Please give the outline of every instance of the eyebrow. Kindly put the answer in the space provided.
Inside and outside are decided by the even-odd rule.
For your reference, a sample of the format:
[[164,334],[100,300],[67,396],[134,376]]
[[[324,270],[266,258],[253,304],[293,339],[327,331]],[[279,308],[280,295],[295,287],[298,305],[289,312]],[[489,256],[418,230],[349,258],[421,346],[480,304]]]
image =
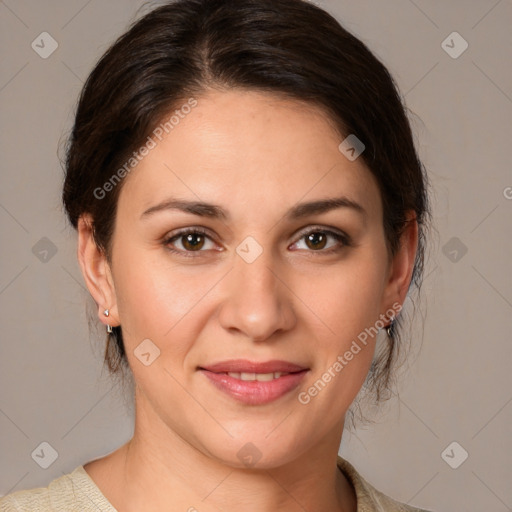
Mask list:
[[[228,212],[218,205],[195,201],[182,200],[171,198],[163,201],[142,212],[141,219],[144,219],[158,212],[169,210],[177,210],[199,216],[226,221],[230,220],[231,216]],[[322,214],[338,208],[348,208],[353,210],[366,218],[367,213],[363,206],[348,197],[342,196],[343,197],[330,198],[299,204],[293,207],[285,214],[284,219],[289,221],[298,219],[317,214]]]

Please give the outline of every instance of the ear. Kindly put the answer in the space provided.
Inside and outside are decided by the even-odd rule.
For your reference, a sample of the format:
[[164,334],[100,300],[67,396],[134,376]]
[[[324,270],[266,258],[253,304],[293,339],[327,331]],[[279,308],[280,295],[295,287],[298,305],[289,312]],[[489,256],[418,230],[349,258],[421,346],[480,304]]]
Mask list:
[[[106,325],[117,326],[120,324],[118,315],[117,302],[114,284],[110,267],[104,254],[97,246],[93,236],[92,219],[89,214],[83,214],[79,219],[77,228],[78,230],[78,242],[77,255],[79,264],[86,284],[88,289],[98,306],[98,314],[100,321]],[[105,309],[109,309],[109,317],[107,318],[103,313]]]
[[403,305],[408,291],[412,276],[418,245],[418,225],[416,215],[414,211],[409,211],[406,216],[406,224],[400,240],[399,247],[397,252],[390,263],[389,268],[385,291],[383,297],[383,305],[384,311],[388,310],[396,303]]

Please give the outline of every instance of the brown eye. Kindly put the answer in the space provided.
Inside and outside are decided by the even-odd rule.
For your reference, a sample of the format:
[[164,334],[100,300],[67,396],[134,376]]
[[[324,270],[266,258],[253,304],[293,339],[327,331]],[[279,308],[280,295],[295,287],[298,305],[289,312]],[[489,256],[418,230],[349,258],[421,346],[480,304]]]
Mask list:
[[189,234],[181,236],[182,244],[185,249],[193,251],[200,249],[204,246],[204,235],[197,233],[189,233]]
[[295,249],[305,249],[309,252],[315,252],[320,254],[324,254],[339,251],[346,247],[350,247],[352,244],[351,238],[347,234],[327,229],[316,228],[299,234],[299,240],[293,244]]
[[315,250],[322,249],[326,246],[327,241],[327,237],[325,233],[318,231],[305,236],[306,241],[306,245],[311,249]]
[[165,239],[164,246],[171,252],[186,256],[191,256],[196,252],[198,256],[202,253],[209,249],[215,249],[215,244],[210,236],[200,228],[183,230]]

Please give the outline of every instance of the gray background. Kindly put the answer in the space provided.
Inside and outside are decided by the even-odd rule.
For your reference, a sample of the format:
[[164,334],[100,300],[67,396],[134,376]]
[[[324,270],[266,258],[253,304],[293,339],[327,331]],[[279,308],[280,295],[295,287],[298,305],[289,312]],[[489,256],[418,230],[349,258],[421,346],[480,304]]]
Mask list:
[[[437,511],[512,511],[511,462],[512,387],[510,378],[512,297],[511,248],[512,178],[510,154],[512,127],[512,4],[511,0],[443,1],[434,0],[317,1],[367,44],[389,68],[407,100],[420,153],[431,176],[436,229],[424,280],[424,325],[418,314],[413,351],[401,383],[401,396],[386,403],[373,425],[345,433],[340,452],[376,487],[399,500]],[[0,389],[0,494],[47,485],[51,480],[89,460],[111,452],[132,436],[132,412],[102,369],[103,330],[89,332],[85,307],[89,299],[76,259],[76,234],[67,226],[60,205],[62,172],[56,150],[71,127],[73,108],[84,79],[108,44],[134,19],[141,0],[71,0],[65,1],[0,0],[0,105],[1,109],[0,258],[0,319],[2,327]],[[43,60],[30,45],[45,30],[59,43],[55,52]],[[48,469],[41,468],[30,455],[45,441],[58,452],[58,457]],[[446,38],[456,30],[470,46],[455,59],[444,50],[461,51],[462,40]],[[451,468],[462,460],[463,448],[470,456],[456,469]],[[444,451],[454,440],[459,444]]]

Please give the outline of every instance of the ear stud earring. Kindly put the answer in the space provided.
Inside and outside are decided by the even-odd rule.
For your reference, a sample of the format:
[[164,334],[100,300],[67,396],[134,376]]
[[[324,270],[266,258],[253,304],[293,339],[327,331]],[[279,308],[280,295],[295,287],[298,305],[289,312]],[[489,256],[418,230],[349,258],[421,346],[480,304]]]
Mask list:
[[392,320],[390,324],[386,327],[386,331],[389,338],[392,338],[393,336],[393,328],[394,320]]
[[[109,334],[113,332],[112,326],[107,324],[106,329],[107,333]],[[109,315],[109,309],[105,309],[103,313],[107,318]]]

